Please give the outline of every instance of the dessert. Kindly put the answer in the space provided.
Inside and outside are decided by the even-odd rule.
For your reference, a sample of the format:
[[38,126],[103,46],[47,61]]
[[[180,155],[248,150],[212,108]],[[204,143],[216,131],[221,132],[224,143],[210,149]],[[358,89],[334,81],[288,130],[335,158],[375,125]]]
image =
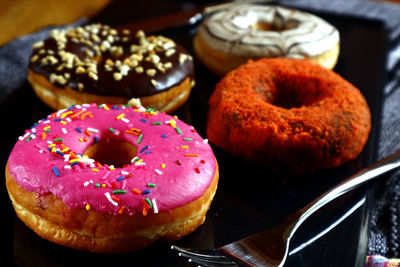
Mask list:
[[251,61],[228,73],[217,85],[209,101],[210,105],[207,124],[207,136],[210,141],[233,155],[262,164],[275,171],[303,172],[321,168],[327,168],[337,166],[355,158],[362,150],[368,138],[371,126],[371,115],[367,104],[363,96],[358,89],[334,72],[308,60],[277,58]]
[[192,58],[185,49],[177,44],[172,40],[162,36],[146,36],[143,31],[132,33],[126,29],[118,31],[106,25],[92,24],[83,27],[71,28],[64,30],[57,29],[52,31],[49,38],[34,44],[29,66],[28,79],[39,98],[49,106],[55,110],[67,108],[74,104],[92,103],[127,104],[136,105],[140,104],[148,108],[152,108],[162,112],[173,112],[186,101],[194,84],[194,75]]
[[206,213],[216,191],[218,180],[218,166],[210,145],[200,137],[194,128],[171,116],[141,107],[135,107],[87,104],[58,111],[41,120],[19,138],[12,151],[8,160],[6,170],[6,183],[8,192],[17,215],[23,222],[40,236],[51,241],[68,247],[102,253],[126,252],[143,248],[160,238],[172,241],[189,234],[204,222]]
[[241,5],[213,14],[199,26],[194,42],[194,48],[198,59],[214,73],[221,76],[251,59],[256,59],[266,57],[276,57],[307,58],[311,61],[318,63],[327,68],[332,69],[335,65],[338,57],[340,40],[338,31],[335,27],[315,15],[300,11],[272,5]]

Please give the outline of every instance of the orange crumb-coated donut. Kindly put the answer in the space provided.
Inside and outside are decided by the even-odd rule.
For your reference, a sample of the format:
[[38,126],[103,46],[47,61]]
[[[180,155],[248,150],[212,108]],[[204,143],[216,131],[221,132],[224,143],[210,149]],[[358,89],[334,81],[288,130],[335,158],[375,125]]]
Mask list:
[[258,162],[269,167],[274,170],[285,170],[296,172],[337,166],[356,157],[360,153],[368,138],[371,125],[371,116],[367,103],[358,89],[334,72],[306,60],[277,58],[279,59],[261,59],[257,61],[251,61],[230,72],[218,83],[214,92],[209,101],[210,105],[207,126],[207,137],[211,142],[235,156],[240,156],[247,160]]

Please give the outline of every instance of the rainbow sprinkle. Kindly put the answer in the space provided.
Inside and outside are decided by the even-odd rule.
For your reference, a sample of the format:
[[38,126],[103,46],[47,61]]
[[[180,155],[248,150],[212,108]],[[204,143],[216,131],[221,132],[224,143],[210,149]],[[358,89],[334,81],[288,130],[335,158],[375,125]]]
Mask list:
[[158,209],[157,204],[155,199],[154,198],[151,200],[153,208],[153,211],[156,215],[158,213]]
[[[39,122],[40,124],[58,122],[67,126],[56,124],[50,132],[50,125],[37,130],[33,127],[25,133],[19,140],[29,141],[36,138],[42,139],[44,149],[39,148],[39,153],[48,153],[53,159],[64,163],[57,168],[53,163],[50,168],[56,177],[60,177],[62,172],[63,178],[69,177],[66,172],[81,172],[88,176],[78,185],[88,191],[94,190],[105,197],[100,204],[96,203],[81,202],[82,207],[88,211],[97,209],[103,206],[110,208],[109,202],[116,207],[113,211],[114,215],[128,213],[141,212],[145,216],[150,212],[159,213],[158,206],[155,197],[163,184],[159,175],[166,175],[173,169],[180,169],[175,166],[185,166],[196,173],[211,173],[204,165],[205,160],[182,158],[186,157],[199,157],[195,150],[201,139],[192,136],[186,125],[171,118],[163,119],[150,116],[159,114],[152,109],[145,109],[141,107],[133,109],[129,109],[122,105],[99,105],[98,108],[107,110],[113,120],[112,124],[97,129],[86,127],[91,125],[80,121],[88,118],[98,117],[98,113],[88,108],[93,105],[75,105],[69,109],[64,109],[52,114],[45,120]],[[134,144],[137,135],[137,155],[128,163],[118,169],[111,165],[103,164],[80,153],[74,153],[63,143],[71,140],[69,134],[77,136],[74,142],[89,142],[80,146],[89,146],[91,142],[99,143],[99,136],[110,135],[109,131],[115,135],[121,135],[122,141],[125,137]],[[150,163],[150,156],[144,154],[157,153],[156,145],[148,139],[143,139],[143,133],[139,128],[146,126],[158,126],[150,129],[159,136],[179,141],[171,146],[178,149],[178,160],[174,158]],[[113,119],[120,120],[126,123],[133,111],[141,113],[140,117],[127,124],[119,123]],[[147,171],[148,180],[137,185],[136,179],[143,170]],[[140,204],[135,208],[125,203],[129,198],[136,199]],[[168,140],[158,140],[156,144],[169,145]],[[122,196],[127,193],[135,195]],[[77,123],[73,128],[71,123]],[[148,125],[141,125],[140,121]],[[197,140],[191,144],[187,142]],[[206,138],[202,143],[208,142]],[[145,132],[150,130],[146,127]],[[167,169],[165,163],[169,164]],[[181,126],[183,131],[177,125]]]
[[150,199],[149,198],[145,198],[145,200],[149,206],[149,209],[152,209],[152,203]]
[[116,206],[120,205],[115,201],[113,200],[109,192],[106,192],[104,193],[107,199],[112,205]]
[[53,166],[52,169],[54,173],[56,176],[57,177],[61,176],[60,175],[60,173],[56,166]]
[[141,191],[135,188],[133,188],[132,191],[134,194],[140,195],[143,193]]
[[139,145],[141,143],[143,136],[141,133],[138,138],[137,143]]
[[127,191],[125,190],[115,190],[111,192],[114,194],[126,194]]
[[186,157],[198,157],[198,154],[192,154],[188,153],[183,155]]

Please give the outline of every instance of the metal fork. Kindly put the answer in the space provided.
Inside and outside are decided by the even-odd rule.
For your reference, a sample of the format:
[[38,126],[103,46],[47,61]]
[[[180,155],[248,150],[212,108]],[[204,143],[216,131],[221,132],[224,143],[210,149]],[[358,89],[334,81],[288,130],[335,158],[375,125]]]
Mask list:
[[183,248],[175,246],[171,246],[172,250],[177,251],[180,256],[187,258],[191,262],[200,266],[282,266],[285,262],[288,254],[289,244],[292,237],[301,224],[311,215],[326,204],[346,193],[367,182],[400,166],[400,151],[391,155],[361,170],[326,192],[293,214],[286,220],[276,227],[250,236],[240,240],[218,248],[202,250]]

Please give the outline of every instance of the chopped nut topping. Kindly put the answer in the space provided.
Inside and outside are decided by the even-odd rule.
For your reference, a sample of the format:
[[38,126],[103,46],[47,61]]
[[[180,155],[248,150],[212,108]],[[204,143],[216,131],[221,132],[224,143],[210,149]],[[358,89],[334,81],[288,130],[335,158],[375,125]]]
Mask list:
[[97,74],[96,74],[93,72],[89,72],[88,74],[89,78],[93,79],[94,80],[98,80],[98,78]]
[[93,50],[95,51],[96,56],[101,56],[102,52],[101,54],[101,50],[99,46],[98,45],[94,45],[96,46],[93,46]]
[[162,72],[164,73],[166,70],[163,66],[164,65],[160,62],[156,64],[155,63],[156,68]]
[[86,73],[86,72],[85,68],[84,68],[80,66],[76,68],[75,73],[77,74],[81,74]]
[[132,61],[128,58],[126,58],[123,62],[123,64],[128,66],[131,67],[132,67]]
[[164,43],[162,47],[163,47],[164,50],[167,50],[171,48],[175,47],[175,43],[173,42],[168,42]]
[[58,59],[53,56],[47,56],[46,59],[47,57],[48,61],[51,65],[56,65],[54,64],[58,63]]
[[159,63],[160,61],[160,57],[158,55],[154,54],[151,56],[151,62],[155,64]]
[[123,64],[123,66],[122,64],[120,68],[119,66],[119,69],[122,75],[124,75],[124,76],[128,74],[128,72],[130,69],[131,68],[127,65]]
[[81,83],[78,83],[78,87],[79,91],[82,91],[84,87],[85,86]]
[[97,74],[97,67],[95,66],[90,66],[87,68],[87,72],[91,72],[95,74]]
[[137,38],[144,38],[145,36],[144,31],[140,30],[138,32],[137,30],[136,37]]
[[111,59],[107,59],[105,62],[106,65],[110,66],[114,66],[115,65],[113,61]]
[[110,31],[109,31],[111,35],[116,35],[119,33],[114,29],[110,29]]
[[167,62],[163,64],[163,67],[167,69],[172,68],[172,63],[171,62]]
[[42,41],[40,41],[35,43],[32,45],[33,50],[34,49],[38,49],[43,47],[44,46],[44,42]]
[[110,43],[113,43],[114,41],[114,37],[112,35],[108,35],[107,37],[107,41]]
[[139,98],[134,98],[130,99],[127,103],[128,105],[135,106],[140,106],[141,104],[141,102]]
[[100,49],[102,52],[106,52],[111,46],[109,42],[106,40],[104,41],[100,44]]
[[118,72],[115,72],[113,75],[113,76],[116,81],[120,81],[122,78],[122,74]]
[[108,71],[113,71],[113,67],[112,67],[108,65],[104,65],[105,70]]
[[171,49],[173,48],[170,49],[165,52],[166,57],[167,56],[168,57],[172,56],[175,52],[175,49]]
[[[44,65],[53,65],[58,72],[51,74],[51,82],[61,84],[66,84],[72,75],[87,74],[90,79],[98,80],[99,68],[103,68],[113,74],[114,80],[119,81],[123,79],[130,71],[134,71],[138,74],[143,73],[150,77],[156,76],[158,72],[164,73],[173,67],[172,59],[165,63],[165,56],[170,57],[177,53],[175,41],[162,36],[146,36],[143,31],[138,31],[133,35],[128,29],[124,29],[119,32],[107,25],[95,24],[74,28],[69,28],[65,30],[56,29],[51,31],[50,36],[56,42],[56,49],[44,49],[45,42],[38,42],[33,45],[33,49],[37,49],[36,54],[30,58],[30,62],[38,62]],[[83,44],[84,54],[80,53],[79,56],[70,52],[66,51],[67,42],[72,42],[78,44]],[[187,60],[192,60],[191,55],[181,53],[173,58],[174,60],[178,59],[181,64]],[[151,79],[152,86],[157,86],[157,80]],[[78,82],[78,90],[83,89],[83,84]],[[136,44],[130,44],[131,40],[136,42]],[[102,59],[103,53],[107,59]]]
[[140,46],[138,45],[134,45],[134,44],[130,46],[130,51],[131,53],[135,53],[139,51],[140,50]]
[[188,56],[189,55],[185,54],[180,53],[179,56],[179,61],[180,63],[184,63],[186,60],[187,58],[188,60]]
[[40,57],[36,54],[37,55],[33,55],[30,60],[32,62],[36,62],[39,58]]
[[62,71],[64,69],[65,65],[66,64],[62,64],[60,65],[55,69],[58,71]]
[[85,40],[84,44],[85,43],[87,46],[91,46],[94,44],[89,40]]
[[157,84],[158,84],[156,80],[152,79],[151,80],[151,84],[152,82],[153,86],[157,86]]
[[147,51],[153,51],[155,49],[155,45],[151,43],[147,44],[146,47]]
[[155,76],[156,72],[156,70],[154,69],[147,69],[146,72],[146,74],[152,77]]
[[86,51],[85,49],[85,54],[89,57],[93,57],[94,56],[92,51],[91,51],[87,49]]
[[139,65],[139,62],[136,60],[130,60],[130,64],[132,64],[129,66],[134,67],[135,67]]
[[100,42],[100,39],[98,35],[96,34],[92,34],[92,36],[91,37],[93,41],[97,43]]
[[53,72],[50,76],[50,82],[53,83],[58,83],[62,85],[64,85],[68,82],[67,81],[62,75],[58,75],[54,73]]
[[136,53],[138,54],[132,54],[130,57],[130,59],[140,61],[144,60],[143,59],[143,58],[142,54]]

